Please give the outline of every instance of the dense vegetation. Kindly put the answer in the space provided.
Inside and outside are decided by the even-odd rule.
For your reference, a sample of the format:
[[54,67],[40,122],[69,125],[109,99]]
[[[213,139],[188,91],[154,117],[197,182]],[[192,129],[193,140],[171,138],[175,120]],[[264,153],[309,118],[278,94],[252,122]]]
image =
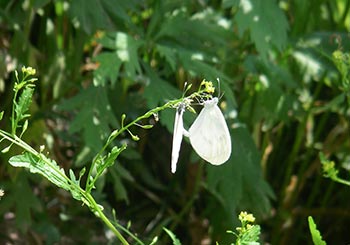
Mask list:
[[[45,158],[50,158],[71,177],[81,186],[95,186],[91,193],[95,201],[103,206],[105,214],[131,243],[148,244],[157,236],[159,244],[169,244],[174,235],[184,244],[227,244],[235,242],[235,228],[241,224],[238,215],[242,210],[252,213],[261,228],[260,242],[275,244],[310,244],[312,240],[308,224],[308,216],[312,216],[325,241],[331,244],[349,244],[348,228],[350,213],[350,188],[323,177],[321,161],[333,160],[338,171],[337,176],[347,179],[350,163],[349,119],[350,115],[350,0],[291,0],[158,1],[66,0],[0,1],[0,112],[5,111],[0,126],[1,130],[13,133],[17,130],[11,117],[14,93],[22,75],[22,66],[36,68],[33,96],[28,112],[28,125],[18,124],[25,132],[22,139]],[[23,153],[23,149],[13,146],[9,150],[7,141],[1,140],[0,145],[5,151],[0,156],[0,202],[0,242],[20,243],[26,241],[35,244],[119,243],[110,229],[90,212],[91,206],[68,187],[54,182],[42,172],[40,176],[21,168],[14,168],[14,156]],[[187,141],[183,142],[176,174],[170,172],[171,146],[175,109],[162,105],[196,92],[203,79],[211,80],[216,88],[215,95],[219,96],[216,78],[220,78],[220,107],[230,128],[233,149],[229,161],[218,167],[206,163],[197,156]],[[126,145],[126,149],[115,156],[95,183],[87,178],[94,156]],[[140,121],[141,125],[154,125],[151,129],[133,125],[103,148],[114,130],[119,129],[158,106],[164,109]],[[186,129],[193,121],[196,115],[188,111],[184,115]],[[183,95],[186,82],[193,87]],[[15,70],[20,74],[16,81]]]

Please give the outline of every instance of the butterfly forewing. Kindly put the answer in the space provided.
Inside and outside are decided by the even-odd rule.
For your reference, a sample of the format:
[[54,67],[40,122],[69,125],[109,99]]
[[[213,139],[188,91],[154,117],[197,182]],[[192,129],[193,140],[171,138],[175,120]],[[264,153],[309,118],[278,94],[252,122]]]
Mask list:
[[174,173],[176,172],[176,167],[179,155],[183,134],[184,129],[183,128],[183,113],[185,109],[185,105],[181,104],[180,104],[176,112],[174,125],[173,138],[172,151],[171,168],[171,172]]

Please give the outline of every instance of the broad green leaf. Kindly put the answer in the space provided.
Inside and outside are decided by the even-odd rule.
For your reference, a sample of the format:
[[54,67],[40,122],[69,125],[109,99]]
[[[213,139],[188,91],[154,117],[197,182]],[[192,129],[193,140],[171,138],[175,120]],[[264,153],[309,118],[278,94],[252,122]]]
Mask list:
[[317,228],[316,224],[315,224],[313,219],[310,215],[308,218],[308,221],[309,227],[313,242],[314,245],[326,245],[327,243],[323,240],[321,235]]
[[[326,73],[328,78],[323,80],[329,85],[334,85],[337,87],[342,87],[342,80],[338,73],[337,68],[337,64],[334,63],[334,57],[332,56],[333,52],[339,48],[339,44],[334,41],[329,41],[336,37],[343,40],[347,38],[347,33],[322,32],[316,32],[303,36],[295,45],[295,49],[292,54],[294,58],[297,62],[303,75],[303,79],[306,83],[314,80],[321,81],[324,77]],[[341,46],[344,50],[349,50],[350,46],[349,42],[343,42]]]
[[240,110],[240,118],[245,121],[249,125],[253,125],[262,121],[264,129],[267,130],[279,122],[288,122],[292,119],[288,113],[293,110],[295,111],[295,105],[299,104],[298,96],[294,92],[299,86],[289,71],[282,66],[276,65],[277,62],[269,61],[264,62],[256,56],[249,56],[245,59],[244,66],[251,74],[254,74],[252,83],[250,90],[255,96],[249,96],[244,102]]
[[109,169],[109,172],[112,178],[113,187],[115,192],[115,198],[118,200],[125,200],[128,205],[129,202],[129,197],[128,199],[127,189],[124,183],[123,182],[123,177],[122,177],[120,172],[119,171],[120,168],[122,168],[121,165],[116,166],[118,167],[113,167]]
[[[107,68],[100,66],[95,73],[97,75],[101,75],[101,74],[105,77],[109,77],[113,79],[115,75],[107,74],[107,72],[116,72],[118,68],[122,63],[126,73],[126,77],[133,79],[135,79],[136,75],[141,73],[141,68],[139,62],[138,49],[143,43],[143,42],[134,38],[126,33],[120,32],[110,33],[100,39],[99,42],[105,47],[113,50],[110,55],[107,56],[108,52],[105,52],[102,57],[102,61],[106,64],[108,62],[116,62],[115,64],[113,63],[109,64]],[[113,64],[115,66],[113,69]]]
[[[270,199],[274,198],[273,192],[263,177],[260,164],[260,156],[249,134],[247,129],[242,126],[231,130],[232,146],[232,152],[230,160],[224,164],[218,167],[207,164],[207,168],[208,176],[207,181],[209,190],[217,195],[227,214],[232,213],[239,207],[244,210],[250,210],[257,215],[262,215],[270,209]],[[259,202],[259,206],[255,204]]]
[[37,173],[43,176],[48,180],[57,186],[66,190],[69,190],[70,188],[66,178],[63,168],[59,167],[55,161],[47,158],[45,155],[41,154],[37,156],[27,152],[23,154],[14,156],[9,159],[10,164],[15,167],[23,167],[28,169],[32,173]]
[[165,103],[168,100],[179,98],[183,95],[182,94],[181,91],[177,89],[172,86],[166,81],[160,78],[150,67],[146,66],[145,67],[146,73],[149,78],[150,78],[150,82],[146,85],[144,93],[145,100],[146,98],[148,108],[153,108]]
[[2,120],[4,113],[4,111],[1,111],[0,114],[0,120]]
[[75,0],[69,3],[69,13],[73,21],[76,25],[81,26],[83,30],[89,34],[91,34],[99,29],[106,30],[111,30],[116,29],[117,24],[130,26],[132,23],[131,18],[127,11],[137,7],[140,3],[134,0],[126,1],[118,1],[118,3],[108,0]]
[[214,66],[209,64],[209,62],[205,61],[208,59],[207,58],[204,53],[196,53],[192,51],[182,50],[179,54],[179,59],[182,64],[186,70],[192,74],[194,76],[200,77],[204,77],[205,79],[210,80],[214,82],[218,78],[220,78],[221,82],[231,81],[229,77],[228,77],[222,72]]
[[35,0],[31,1],[32,8],[33,7],[36,9],[42,8],[43,7],[49,3],[51,1],[49,0]]
[[239,5],[240,1],[241,0],[223,0],[222,5],[224,8],[235,7],[237,7]]
[[265,60],[269,51],[274,46],[281,50],[287,45],[287,32],[289,28],[287,20],[284,13],[278,6],[277,0],[240,0],[239,10],[235,16],[235,20],[237,23],[238,30],[241,36],[247,30],[249,30],[252,39],[258,51]]
[[177,49],[162,45],[157,45],[157,49],[160,55],[161,56],[165,58],[165,59],[169,64],[172,70],[175,71],[176,67],[176,50]]
[[14,210],[16,217],[16,225],[17,227],[25,230],[32,225],[32,212],[42,212],[43,207],[40,201],[33,192],[33,188],[29,182],[28,173],[21,171],[16,174],[16,178],[10,182],[1,181],[1,186],[5,187],[6,193],[6,198],[2,198],[0,201],[0,213],[5,213],[10,210]]
[[61,110],[77,112],[75,117],[70,124],[70,133],[82,132],[83,139],[87,148],[82,149],[81,155],[85,157],[78,158],[82,162],[76,162],[79,164],[95,154],[102,146],[105,140],[109,135],[111,131],[111,128],[119,128],[119,123],[115,117],[108,99],[106,88],[91,86],[86,89],[81,90],[76,96],[61,103],[58,108]]
[[94,85],[97,86],[103,86],[107,83],[106,82],[110,80],[110,83],[113,85],[118,77],[119,71],[122,64],[121,60],[115,52],[102,52],[102,53],[96,56],[94,60],[98,62],[99,63],[99,67],[94,71]]

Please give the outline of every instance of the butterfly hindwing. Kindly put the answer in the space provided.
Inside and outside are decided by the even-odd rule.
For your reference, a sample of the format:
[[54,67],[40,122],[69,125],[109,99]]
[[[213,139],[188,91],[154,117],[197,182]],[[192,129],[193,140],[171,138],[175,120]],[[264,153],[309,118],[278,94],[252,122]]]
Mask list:
[[213,99],[205,102],[204,107],[192,125],[189,130],[189,134],[190,140],[192,146],[199,156],[210,163],[214,165],[218,165],[222,164],[228,160],[230,156],[231,152],[231,141],[229,131],[224,117],[218,106],[217,107],[218,99],[214,97]]

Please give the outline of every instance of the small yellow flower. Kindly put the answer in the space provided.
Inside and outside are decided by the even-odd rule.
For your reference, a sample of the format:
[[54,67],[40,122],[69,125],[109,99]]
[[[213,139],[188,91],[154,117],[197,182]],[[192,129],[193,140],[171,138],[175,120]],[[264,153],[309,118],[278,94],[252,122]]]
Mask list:
[[30,75],[35,75],[36,73],[36,69],[35,69],[31,67],[27,67],[23,66],[22,68],[22,72],[27,74]]
[[3,195],[4,196],[5,193],[3,189],[0,189],[0,199]]
[[246,213],[248,212],[242,211],[239,215],[239,220],[243,221],[241,222],[245,221],[253,223],[255,221],[255,217],[251,214]]
[[202,86],[204,87],[204,91],[208,93],[213,94],[215,92],[215,88],[212,83],[211,81],[207,81],[204,79],[201,83],[201,88]]

